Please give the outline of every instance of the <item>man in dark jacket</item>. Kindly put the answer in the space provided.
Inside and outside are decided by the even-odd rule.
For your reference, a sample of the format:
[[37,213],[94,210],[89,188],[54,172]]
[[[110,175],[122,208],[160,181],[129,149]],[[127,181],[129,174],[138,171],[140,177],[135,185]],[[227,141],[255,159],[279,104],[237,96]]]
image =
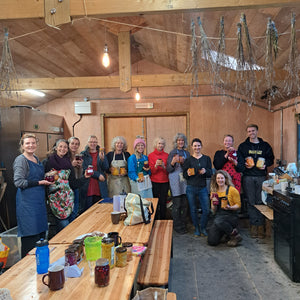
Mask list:
[[258,126],[255,124],[251,124],[247,126],[247,132],[248,138],[238,146],[238,163],[237,170],[243,173],[243,189],[246,200],[248,204],[248,209],[250,224],[250,235],[254,238],[258,237],[260,238],[264,238],[264,216],[253,206],[255,205],[262,204],[261,195],[263,181],[266,179],[267,171],[267,167],[273,165],[274,161],[274,156],[273,151],[270,145],[257,136],[258,132]]

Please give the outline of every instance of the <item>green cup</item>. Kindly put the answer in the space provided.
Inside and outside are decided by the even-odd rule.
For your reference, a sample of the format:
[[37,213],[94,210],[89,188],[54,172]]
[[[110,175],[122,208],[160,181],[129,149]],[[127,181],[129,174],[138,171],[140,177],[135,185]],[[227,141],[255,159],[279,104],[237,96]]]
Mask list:
[[102,237],[96,236],[92,237],[86,237],[84,240],[85,249],[86,259],[89,261],[95,261],[100,258],[101,258],[101,245]]

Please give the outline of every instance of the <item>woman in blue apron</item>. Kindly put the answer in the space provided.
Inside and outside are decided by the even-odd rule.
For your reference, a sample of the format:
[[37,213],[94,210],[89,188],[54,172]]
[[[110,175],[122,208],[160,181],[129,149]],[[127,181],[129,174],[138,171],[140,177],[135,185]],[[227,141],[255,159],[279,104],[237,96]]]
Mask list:
[[51,182],[44,180],[44,167],[34,153],[37,147],[37,140],[34,134],[24,134],[20,141],[20,149],[22,153],[15,160],[13,165],[14,175],[14,185],[18,188],[16,196],[16,210],[18,230],[18,234],[21,238],[22,246],[21,252],[23,257],[33,248],[38,240],[45,237],[45,234],[48,228],[46,204],[45,199],[45,185],[50,185]]

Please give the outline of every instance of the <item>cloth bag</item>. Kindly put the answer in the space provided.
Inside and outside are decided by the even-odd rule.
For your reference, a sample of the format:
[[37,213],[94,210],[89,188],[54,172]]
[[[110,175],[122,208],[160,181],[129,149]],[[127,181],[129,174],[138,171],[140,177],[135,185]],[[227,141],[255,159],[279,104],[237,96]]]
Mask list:
[[65,219],[69,217],[73,210],[74,204],[74,192],[70,187],[68,179],[71,172],[68,168],[68,170],[62,170],[58,171],[58,178],[55,183],[49,186],[49,192],[48,197],[49,203],[51,210],[55,217],[59,219]]
[[150,287],[143,290],[139,291],[138,290],[133,300],[166,300],[167,298],[167,294],[168,290],[166,289],[158,288],[154,287]]
[[131,193],[130,193],[126,196],[125,201],[125,208],[127,212],[127,216],[124,222],[124,225],[133,225],[141,223],[145,223],[146,224],[150,223],[151,219],[151,215],[153,214],[154,210],[152,202],[145,199],[142,199],[140,195]]

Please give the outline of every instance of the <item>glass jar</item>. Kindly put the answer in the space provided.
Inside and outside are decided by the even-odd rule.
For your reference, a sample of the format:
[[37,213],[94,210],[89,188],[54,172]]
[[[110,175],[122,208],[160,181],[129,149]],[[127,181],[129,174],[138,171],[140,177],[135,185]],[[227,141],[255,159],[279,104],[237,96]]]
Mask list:
[[127,248],[125,247],[120,247],[116,248],[116,266],[119,267],[125,267],[127,263]]
[[76,239],[78,240],[74,240],[72,244],[77,246],[78,254],[77,261],[80,261],[83,257],[83,243],[84,245],[83,239]]
[[96,283],[99,287],[103,287],[108,285],[109,284],[109,280],[110,270],[109,263],[108,259],[102,258],[101,258],[96,261],[95,272],[94,271],[95,277],[95,285]]
[[78,264],[77,263],[78,252],[77,249],[75,247],[69,246],[65,251],[65,264],[70,266]]
[[94,171],[93,169],[93,165],[88,165],[87,172],[88,174],[93,175]]
[[114,255],[115,247],[114,248],[115,243],[113,238],[103,238],[102,241],[102,258],[105,258],[109,260],[109,264],[111,269],[114,267],[115,263]]
[[122,243],[122,247],[125,247],[127,250],[127,261],[133,260],[132,259],[132,250],[133,244],[129,242],[124,242],[126,243]]

